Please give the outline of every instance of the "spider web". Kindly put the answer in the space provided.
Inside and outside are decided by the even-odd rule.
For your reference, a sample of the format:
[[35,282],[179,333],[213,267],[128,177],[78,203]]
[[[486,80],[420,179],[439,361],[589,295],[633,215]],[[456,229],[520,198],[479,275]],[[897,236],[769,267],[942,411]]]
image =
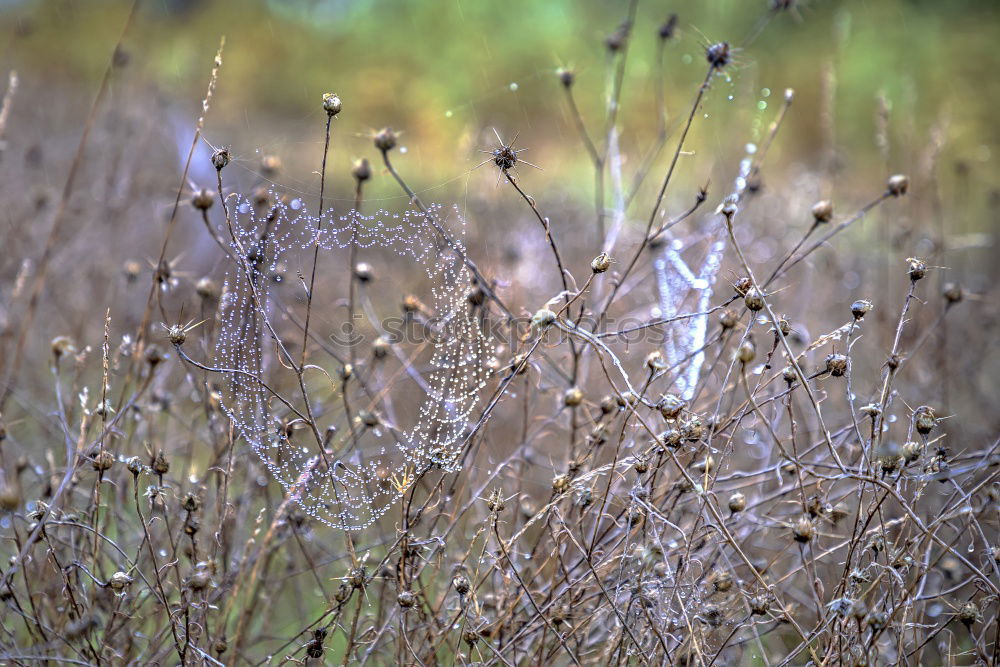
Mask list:
[[[414,472],[434,465],[446,471],[457,471],[464,437],[487,375],[485,337],[467,295],[471,278],[462,257],[465,251],[460,238],[449,244],[441,243],[430,218],[464,229],[464,222],[456,210],[431,205],[427,215],[417,212],[334,215],[330,210],[318,217],[309,214],[298,200],[257,211],[249,200],[234,196],[234,254],[242,247],[248,261],[232,263],[225,282],[215,364],[225,370],[222,407],[276,479],[307,514],[331,526],[349,530],[364,529],[384,514],[401,496]],[[363,379],[343,383],[336,377],[343,364],[332,344],[322,341],[321,323],[337,319],[337,291],[328,286],[350,280],[338,252],[354,244],[361,250],[382,250],[413,265],[427,279],[427,304],[418,326],[426,336],[418,342],[403,337],[392,345],[403,360],[402,348],[430,349],[429,359],[413,353],[410,364],[391,382],[396,398],[420,396],[414,424],[397,424],[390,389],[379,386],[367,395]],[[310,337],[308,358],[301,381],[294,365],[300,362],[307,270],[299,270],[299,283],[287,277],[287,266],[309,267],[316,245],[319,249],[317,296],[311,304],[317,335]],[[364,302],[370,325],[377,333],[382,326],[374,302]],[[366,423],[359,408],[347,409],[351,403],[371,407],[364,414],[387,413]],[[373,361],[358,371],[378,372]],[[398,280],[385,280],[391,291]]]

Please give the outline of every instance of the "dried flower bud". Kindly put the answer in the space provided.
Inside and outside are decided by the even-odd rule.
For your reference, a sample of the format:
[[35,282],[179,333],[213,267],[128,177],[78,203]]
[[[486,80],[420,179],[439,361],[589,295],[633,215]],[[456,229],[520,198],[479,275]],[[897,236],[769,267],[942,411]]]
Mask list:
[[922,448],[920,444],[913,441],[909,441],[904,444],[901,449],[901,453],[906,463],[911,463],[917,460],[922,455]]
[[135,476],[139,475],[144,469],[144,467],[139,457],[135,456],[129,459],[126,464],[127,469]]
[[355,161],[351,171],[353,178],[360,183],[368,180],[371,178],[372,172],[370,164],[367,158],[362,158]]
[[848,358],[842,354],[834,353],[827,355],[825,361],[826,367],[826,371],[830,373],[833,377],[840,377],[844,375],[848,368]]
[[397,143],[397,135],[391,128],[387,127],[378,131],[374,137],[374,144],[381,152],[387,152],[395,147]]
[[558,494],[562,494],[569,490],[570,486],[570,479],[568,475],[558,475],[553,480],[552,485],[553,493]]
[[114,455],[109,451],[105,449],[101,449],[94,457],[92,462],[92,466],[95,471],[103,473],[112,467],[115,460]]
[[577,387],[574,386],[566,390],[563,396],[563,404],[567,407],[578,407],[583,401],[584,396],[582,391]]
[[671,13],[663,24],[659,27],[658,32],[659,38],[662,40],[667,40],[672,38],[676,31],[676,26],[678,22],[678,17],[676,13]]
[[362,283],[368,283],[374,278],[374,272],[372,266],[365,262],[360,262],[355,265],[353,273],[355,278]]
[[201,506],[201,500],[199,496],[192,492],[188,492],[183,499],[182,508],[188,512],[193,512],[198,510]]
[[763,596],[755,596],[749,600],[749,603],[752,615],[766,615],[768,612],[770,607],[770,603],[767,597]]
[[215,193],[211,190],[202,188],[196,193],[192,199],[192,204],[197,210],[206,211],[211,208],[215,200]]
[[728,504],[729,510],[734,513],[741,512],[746,508],[746,499],[744,494],[740,492],[735,492],[729,497]]
[[322,105],[323,109],[327,112],[328,116],[334,116],[340,113],[342,106],[342,102],[338,95],[331,93],[325,93],[323,96]]
[[756,350],[752,339],[748,338],[742,342],[737,351],[737,359],[744,364],[751,363],[754,359],[756,355]]
[[76,351],[76,349],[72,339],[67,336],[59,336],[51,340],[50,344],[53,356],[57,361],[66,355],[71,354]]
[[157,454],[153,462],[152,467],[153,471],[159,475],[163,475],[169,472],[170,466],[162,450],[157,453]]
[[617,397],[611,395],[607,395],[601,398],[600,407],[602,414],[609,414],[617,410],[621,407],[618,402]]
[[559,68],[555,73],[564,87],[569,88],[575,83],[575,73],[573,70],[566,68]]
[[726,42],[720,42],[708,46],[706,50],[706,59],[713,69],[723,69],[731,60],[731,50],[730,45]]
[[372,354],[377,359],[382,359],[387,356],[390,348],[390,345],[384,337],[380,336],[374,340],[372,347]]
[[464,574],[457,574],[452,581],[453,586],[458,593],[463,596],[470,591],[470,581]]
[[833,208],[832,203],[828,200],[821,200],[813,205],[811,210],[815,223],[827,223],[833,218]]
[[655,350],[646,356],[645,363],[649,370],[654,372],[663,370],[667,368],[667,363],[662,353],[658,350]]
[[745,297],[748,292],[752,289],[753,285],[752,280],[746,276],[742,276],[737,279],[733,286],[737,294],[742,297]]
[[720,324],[724,330],[728,330],[734,328],[738,321],[738,315],[731,309],[727,308],[722,311],[719,320]]
[[710,575],[709,579],[715,591],[724,592],[731,590],[733,583],[733,579],[730,573],[725,570],[716,570]]
[[907,176],[901,174],[897,174],[890,177],[887,184],[888,193],[896,197],[907,194],[909,185],[909,180]]
[[186,340],[186,332],[183,326],[176,324],[167,328],[167,337],[171,344],[178,346],[182,346]]
[[683,438],[682,433],[676,429],[670,429],[663,432],[658,436],[658,440],[667,448],[676,448],[680,445]]
[[793,527],[793,536],[796,541],[802,543],[808,543],[815,537],[816,533],[815,527],[811,519],[806,515],[802,515]]
[[412,591],[404,590],[397,595],[397,602],[399,606],[405,609],[412,608],[416,603],[416,596]]
[[610,268],[611,260],[610,256],[606,253],[602,252],[592,260],[591,265],[592,272],[596,274],[605,272]]
[[958,619],[968,628],[979,620],[980,614],[977,606],[974,602],[969,601],[960,608],[958,615]]

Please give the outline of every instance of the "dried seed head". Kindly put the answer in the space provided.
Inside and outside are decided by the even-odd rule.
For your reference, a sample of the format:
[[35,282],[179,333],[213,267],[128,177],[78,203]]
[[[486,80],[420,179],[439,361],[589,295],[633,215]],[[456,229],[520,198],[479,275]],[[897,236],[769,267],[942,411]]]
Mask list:
[[791,327],[786,315],[779,315],[777,321],[777,327],[771,330],[775,331],[780,332],[782,336],[789,336],[791,332]]
[[924,405],[917,408],[913,414],[913,421],[915,429],[922,435],[927,435],[933,430],[936,425],[936,418],[934,410],[929,406]]
[[643,457],[637,459],[634,466],[637,473],[642,474],[648,472],[649,468],[649,460]]
[[22,499],[19,489],[13,484],[4,484],[0,486],[0,509],[8,512],[12,512],[19,508]]
[[220,171],[228,165],[231,159],[231,155],[228,148],[223,147],[214,151],[211,160],[212,164],[217,171]]
[[675,34],[678,21],[678,17],[676,13],[671,13],[664,22],[660,26],[658,30],[658,35],[661,40],[667,40],[672,38]]
[[116,571],[110,578],[108,582],[109,587],[116,592],[120,592],[126,588],[131,583],[133,579],[123,571]]
[[466,628],[462,633],[462,638],[464,642],[471,646],[475,644],[481,638],[478,632],[470,628]]
[[374,278],[374,271],[371,265],[365,262],[360,262],[355,265],[353,272],[355,278],[362,283],[368,283]]
[[655,350],[646,357],[645,362],[648,369],[654,372],[663,370],[667,368],[667,363],[662,353],[658,350]]
[[744,303],[749,310],[753,312],[758,312],[764,308],[764,298],[760,291],[753,286],[746,294],[744,298]]
[[742,297],[745,297],[748,292],[752,289],[753,285],[752,280],[746,276],[742,276],[736,280],[733,286],[737,294]]
[[564,87],[569,88],[575,83],[575,73],[573,70],[566,68],[559,68],[555,73]]
[[209,301],[215,301],[219,299],[220,293],[217,284],[211,279],[207,277],[202,277],[196,284],[196,293],[202,300]]
[[463,574],[457,574],[452,581],[453,586],[458,593],[463,596],[470,591],[470,580]]
[[601,398],[600,407],[602,414],[609,414],[617,410],[621,407],[616,397],[611,395],[607,395]]
[[135,456],[129,459],[126,464],[127,469],[135,476],[139,475],[144,469],[144,467],[139,457]]
[[371,411],[365,410],[361,410],[359,413],[359,419],[361,423],[367,427],[372,428],[379,425],[380,420],[377,414]]
[[658,407],[664,419],[673,420],[679,416],[686,405],[686,402],[678,396],[672,394],[668,394],[663,396],[658,405]]
[[827,355],[825,361],[826,367],[826,371],[830,373],[833,377],[840,377],[844,375],[848,368],[848,358],[842,354],[834,353]]
[[804,543],[810,542],[816,536],[816,529],[810,517],[806,515],[802,515],[797,521],[793,527],[793,537],[797,542]]
[[144,358],[147,364],[154,368],[165,360],[166,356],[161,348],[155,344],[151,344],[144,350]]
[[214,191],[203,188],[196,193],[192,199],[192,204],[197,210],[205,211],[211,208],[215,200],[215,195]]
[[922,260],[918,258],[907,258],[908,268],[908,275],[911,281],[914,282],[918,281],[926,276],[927,267],[926,263]]
[[111,452],[105,449],[101,449],[94,457],[92,464],[94,470],[102,473],[110,469],[113,465],[115,458]]
[[373,356],[377,359],[382,359],[387,356],[390,348],[388,341],[383,336],[378,336],[373,343],[372,350]]
[[744,364],[751,363],[754,359],[756,355],[756,350],[752,339],[748,338],[742,342],[737,351],[737,359]]
[[749,604],[752,615],[765,615],[769,612],[770,602],[766,596],[755,596],[749,600]]
[[186,580],[185,585],[193,591],[201,591],[208,587],[211,583],[211,574],[207,567],[200,567],[201,563],[199,564]]
[[963,300],[964,296],[963,290],[960,284],[953,282],[949,282],[943,285],[942,294],[949,305],[961,302]]
[[610,256],[606,253],[602,252],[592,260],[591,265],[592,272],[596,274],[605,272],[610,268],[611,260]]
[[733,579],[730,573],[725,570],[715,570],[709,578],[714,590],[721,592],[727,592],[732,589],[733,583]]
[[188,492],[183,499],[182,506],[185,511],[190,512],[197,511],[201,506],[201,500],[199,496],[192,492]]
[[922,453],[922,448],[920,444],[910,440],[903,445],[900,451],[906,463],[911,463],[919,459]]
[[351,572],[348,580],[351,586],[355,588],[363,588],[366,582],[366,573],[364,567],[353,568]]
[[720,324],[724,330],[728,330],[734,328],[738,321],[738,315],[731,309],[727,308],[722,311],[719,320]]
[[533,315],[531,319],[531,324],[533,328],[540,329],[544,329],[554,324],[556,320],[556,314],[547,308],[542,308]]
[[746,508],[746,498],[744,494],[740,492],[734,492],[729,498],[728,505],[729,510],[734,513],[741,512]]
[[152,466],[153,471],[159,475],[163,475],[169,472],[170,466],[165,456],[164,452],[160,450],[154,459]]
[[723,69],[731,60],[731,50],[730,45],[726,42],[721,42],[710,45],[706,49],[706,59],[713,69]]
[[624,21],[619,27],[605,39],[605,45],[611,53],[617,53],[625,44],[628,38],[631,27],[630,21]]
[[979,610],[977,606],[974,602],[970,601],[963,605],[958,614],[958,619],[968,628],[979,620]]
[[126,280],[129,284],[136,282],[142,270],[141,265],[136,260],[127,260],[123,266],[123,273]]
[[682,433],[676,429],[669,429],[669,430],[662,432],[658,437],[659,442],[665,447],[673,449],[679,447],[683,438]]
[[700,417],[694,415],[682,425],[680,430],[682,436],[687,440],[693,442],[700,440],[705,435],[705,428]]
[[552,486],[553,493],[558,494],[562,494],[569,490],[570,486],[570,479],[568,475],[563,474],[557,476],[553,479]]
[[392,149],[397,145],[397,135],[391,128],[387,127],[378,131],[374,136],[374,144],[381,152],[387,152]]
[[405,609],[412,608],[416,603],[416,596],[412,591],[404,590],[397,595],[397,602],[399,606]]
[[909,178],[905,175],[897,174],[890,177],[887,184],[888,193],[893,196],[898,197],[906,194],[909,186]]
[[53,356],[57,361],[66,355],[74,353],[76,350],[73,340],[67,336],[59,336],[51,340],[50,344]]
[[170,343],[178,347],[183,345],[186,340],[186,332],[183,326],[175,324],[167,328],[167,336]]
[[866,299],[861,299],[854,302],[851,307],[851,311],[854,318],[857,321],[861,320],[873,307],[872,302]]
[[338,95],[331,93],[324,93],[322,101],[322,106],[324,110],[331,117],[339,114],[342,108],[342,102]]
[[583,401],[584,396],[582,391],[577,387],[574,386],[566,390],[563,396],[563,404],[567,407],[578,407]]
[[370,164],[367,158],[362,158],[354,161],[351,171],[353,178],[360,183],[367,181],[371,178],[372,172]]
[[832,203],[828,200],[821,200],[813,205],[811,210],[815,223],[827,223],[833,218],[833,208]]

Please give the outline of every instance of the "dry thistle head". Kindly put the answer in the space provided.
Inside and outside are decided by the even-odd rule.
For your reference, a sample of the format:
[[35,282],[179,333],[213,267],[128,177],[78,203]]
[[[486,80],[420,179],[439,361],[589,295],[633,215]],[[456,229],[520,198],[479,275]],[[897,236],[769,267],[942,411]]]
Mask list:
[[378,149],[384,153],[393,149],[397,144],[397,135],[390,127],[385,127],[374,134],[374,143],[377,149]]
[[671,13],[658,29],[658,35],[660,39],[665,41],[671,39],[675,34],[678,21],[678,17],[676,13]]
[[814,539],[816,535],[816,529],[811,518],[807,515],[802,515],[793,526],[793,536],[794,540],[800,543],[807,543]]
[[340,113],[342,106],[342,102],[338,95],[331,93],[324,93],[322,101],[322,106],[330,118]]
[[352,176],[358,183],[362,183],[370,179],[372,174],[371,166],[367,158],[360,158],[353,163],[351,171]]
[[888,193],[894,197],[898,197],[906,194],[909,186],[909,178],[905,175],[897,174],[892,176],[888,179],[887,186]]
[[156,474],[163,475],[169,472],[170,466],[165,456],[164,452],[160,450],[155,457],[151,467]]
[[665,394],[659,402],[658,407],[664,419],[673,420],[678,417],[686,406],[686,402],[678,396],[671,394]]
[[937,421],[933,408],[926,405],[917,407],[913,414],[913,421],[915,429],[922,435],[927,435],[935,428]]
[[108,470],[113,466],[115,459],[114,455],[109,451],[105,449],[102,449],[96,453],[92,462],[92,466],[95,471],[102,473]]
[[591,263],[591,268],[593,273],[597,274],[606,272],[610,268],[611,260],[610,256],[606,253],[602,252],[593,259]]
[[957,615],[958,619],[968,628],[980,620],[980,612],[975,602],[969,601],[962,606]]
[[570,477],[564,474],[563,475],[559,475],[554,478],[552,484],[552,489],[554,494],[562,494],[569,490],[570,486]]
[[813,205],[811,210],[815,223],[819,224],[829,222],[833,216],[833,208],[832,203],[828,200],[821,200]]
[[416,603],[416,596],[412,591],[404,590],[397,595],[397,604],[404,609],[412,608]]
[[948,282],[943,285],[942,294],[949,306],[961,302],[964,297],[964,293],[960,284],[953,282]]
[[860,321],[873,307],[872,302],[866,299],[861,299],[854,302],[851,307],[851,311],[853,316],[856,321]]
[[457,593],[461,596],[463,596],[469,592],[470,588],[470,582],[467,576],[460,573],[453,576],[452,584]]
[[845,355],[837,353],[828,354],[825,360],[826,367],[826,371],[830,373],[832,377],[840,377],[844,375],[848,368],[848,359]]
[[751,287],[744,297],[744,302],[749,311],[758,312],[764,308],[764,298],[761,292],[755,287]]
[[901,449],[901,453],[906,463],[911,463],[919,459],[922,453],[922,448],[920,444],[913,441],[909,441],[904,444]]
[[922,279],[926,275],[927,267],[926,263],[922,260],[918,258],[907,258],[908,270],[908,276],[912,282],[916,282]]
[[556,314],[548,308],[541,308],[531,317],[531,327],[537,329],[546,329],[551,326],[556,322]]
[[52,354],[55,360],[58,361],[64,356],[74,353],[76,350],[73,340],[67,336],[56,336],[50,343]]
[[710,575],[709,579],[715,591],[722,592],[727,592],[731,590],[734,582],[731,574],[725,570],[716,570]]
[[712,68],[717,70],[723,68],[731,62],[731,48],[728,42],[719,42],[706,47],[706,59]]

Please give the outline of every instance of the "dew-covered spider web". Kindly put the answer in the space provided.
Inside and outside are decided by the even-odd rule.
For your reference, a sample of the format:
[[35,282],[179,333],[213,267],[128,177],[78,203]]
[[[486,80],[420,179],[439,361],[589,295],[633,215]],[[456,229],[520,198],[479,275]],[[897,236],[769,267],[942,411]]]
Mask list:
[[[389,510],[412,482],[415,473],[433,466],[452,472],[461,466],[461,449],[487,376],[485,335],[468,295],[471,282],[461,239],[464,222],[456,210],[431,205],[427,212],[389,212],[310,215],[299,200],[256,209],[251,201],[233,195],[230,202],[235,235],[232,263],[226,278],[215,364],[224,370],[223,405],[239,432],[304,512],[331,526],[352,530],[365,528]],[[360,257],[371,259],[371,277],[353,277],[349,257],[352,244]],[[319,253],[313,302],[307,302],[313,256],[318,243]],[[304,324],[308,311],[311,321],[303,365]],[[345,328],[350,310],[356,313],[350,328]]]

